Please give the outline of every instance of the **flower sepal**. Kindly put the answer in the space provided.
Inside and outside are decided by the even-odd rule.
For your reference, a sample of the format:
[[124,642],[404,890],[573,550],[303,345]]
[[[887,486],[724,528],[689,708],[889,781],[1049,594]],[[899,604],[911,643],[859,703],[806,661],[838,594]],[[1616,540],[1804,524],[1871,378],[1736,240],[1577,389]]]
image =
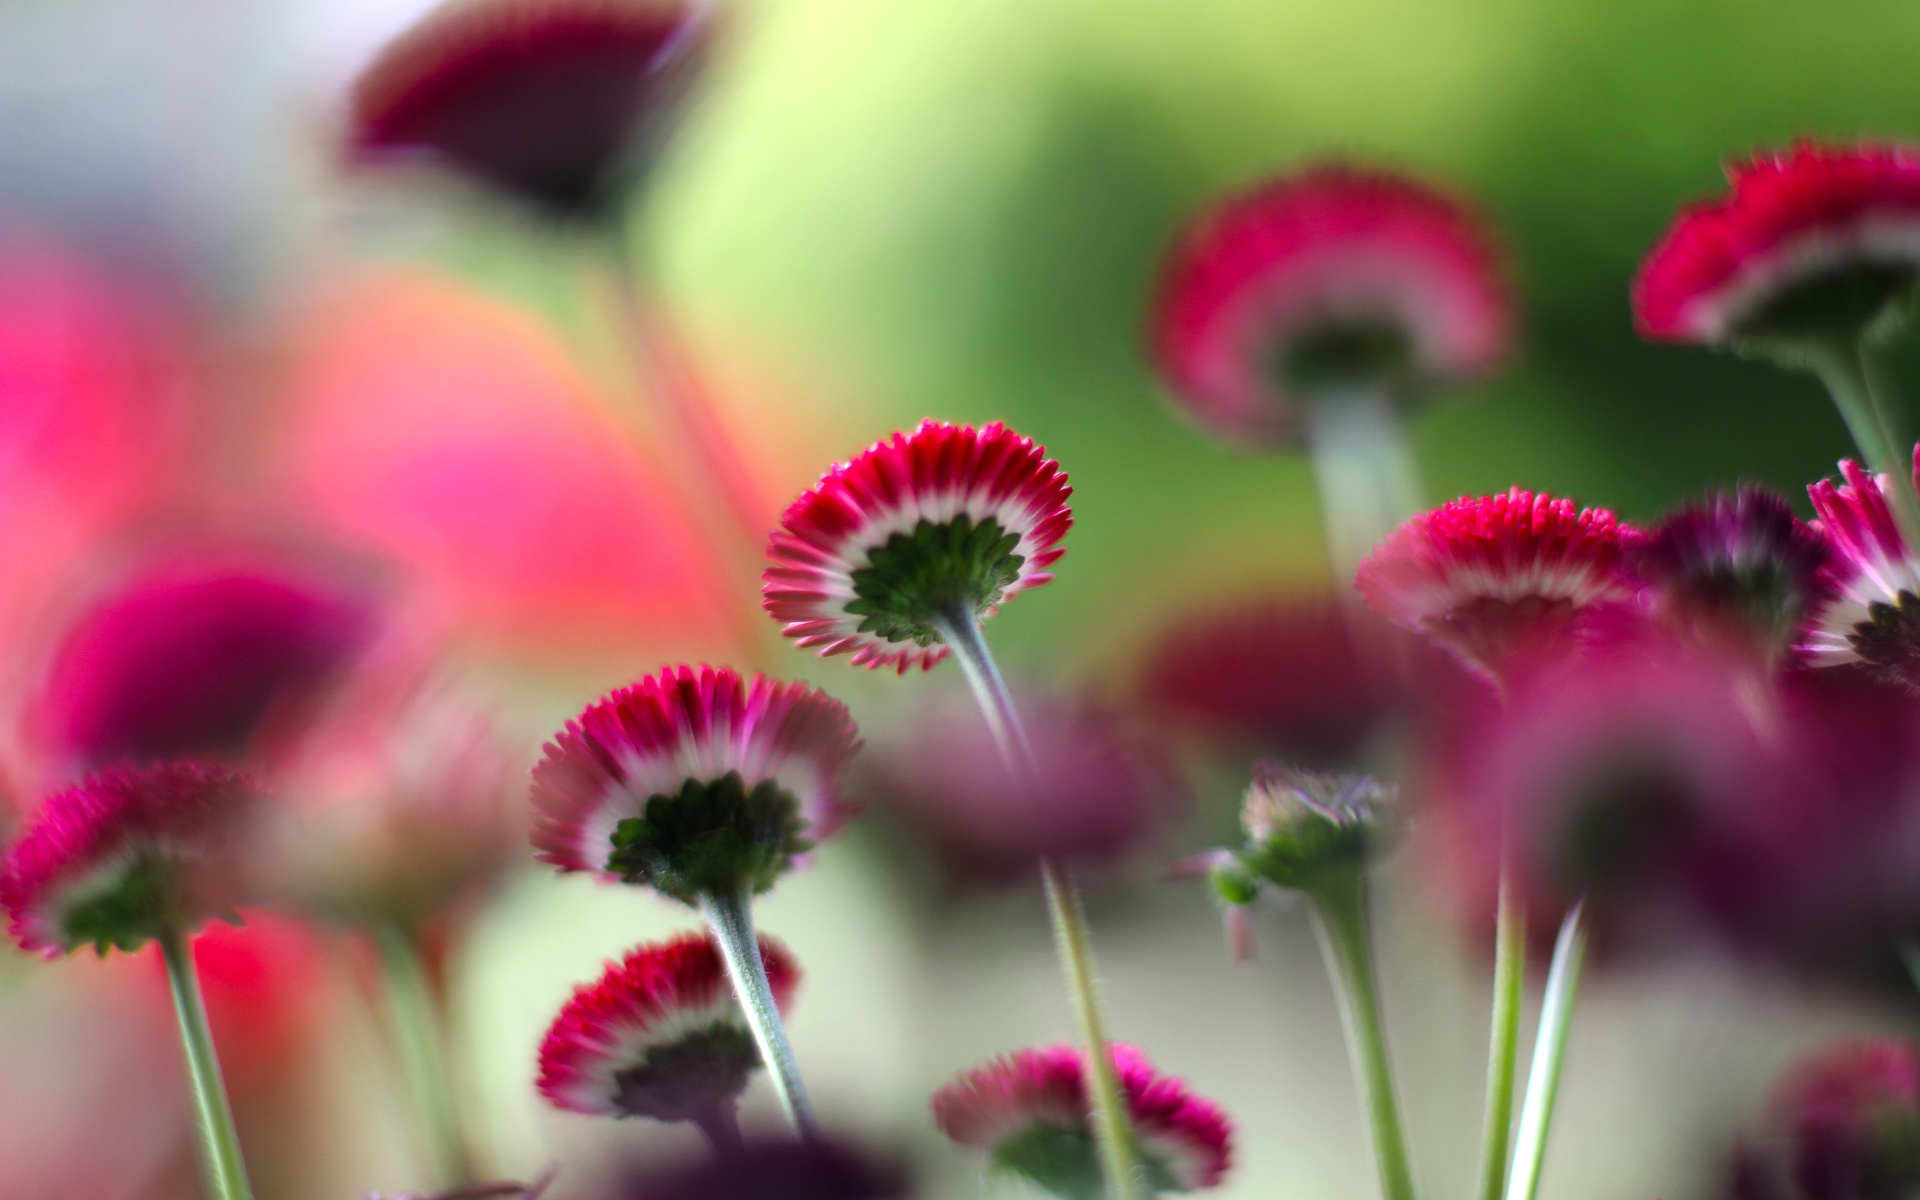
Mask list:
[[1242,824],[1248,840],[1230,865],[1217,866],[1210,876],[1217,894],[1230,903],[1248,904],[1263,884],[1315,896],[1352,885],[1378,851],[1385,812],[1394,804],[1394,788],[1368,776],[1312,772],[1265,763],[1258,765],[1243,803]]
[[701,894],[765,893],[814,843],[803,835],[808,827],[796,798],[770,777],[749,789],[737,769],[713,781],[688,778],[677,792],[654,794],[646,802],[643,816],[620,819],[613,829],[606,870],[626,883],[647,885],[675,899],[694,905]]

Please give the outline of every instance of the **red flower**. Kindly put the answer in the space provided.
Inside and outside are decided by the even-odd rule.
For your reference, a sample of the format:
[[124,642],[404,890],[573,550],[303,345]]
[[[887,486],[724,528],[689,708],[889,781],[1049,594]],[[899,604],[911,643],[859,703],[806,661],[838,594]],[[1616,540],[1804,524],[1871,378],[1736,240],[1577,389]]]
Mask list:
[[591,706],[550,742],[533,774],[534,844],[540,858],[566,871],[592,871],[607,879],[644,882],[689,903],[701,889],[746,885],[761,892],[816,841],[834,832],[851,810],[838,793],[846,766],[861,744],[845,705],[801,683],[779,683],[756,674],[749,682],[728,668],[682,666],[668,669]]
[[1827,146],[1805,141],[1786,152],[1762,153],[1745,165],[1730,165],[1731,195],[1685,208],[1642,265],[1632,290],[1635,321],[1641,335],[1658,340],[1708,342],[1772,333],[1809,334],[1843,325],[1857,330],[1881,315],[1900,294],[1910,290],[1920,265],[1920,152],[1902,145]]
[[665,123],[703,55],[707,23],[700,6],[676,0],[612,3],[601,0],[456,0],[440,8],[389,47],[358,81],[352,99],[350,143],[357,156],[370,159],[431,157],[541,209],[565,216],[597,215],[617,204],[623,186],[638,169],[651,126]]
[[1436,639],[1480,670],[1495,674],[1522,652],[1562,640],[1585,612],[1602,605],[1634,602],[1637,593],[1622,568],[1622,551],[1643,536],[1602,509],[1577,509],[1572,502],[1514,488],[1504,495],[1458,499],[1405,522],[1361,563],[1354,582],[1369,606],[1397,624]]
[[897,434],[833,469],[789,507],[771,538],[763,588],[765,608],[802,647],[819,647],[822,656],[851,652],[854,665],[930,668],[948,653],[936,623],[955,604],[985,618],[1014,596],[1053,579],[1047,569],[1065,553],[1060,544],[1072,522],[1067,477],[1039,445],[997,423],[976,428],[926,420],[911,434]]
[[[749,1028],[730,987],[720,950],[708,934],[690,934],[638,948],[610,966],[598,982],[577,988],[548,1031],[539,1052],[539,1090],[554,1106],[580,1113],[648,1117],[665,1121],[702,1121],[717,1113],[729,1114],[760,1060]],[[784,1012],[798,981],[799,969],[791,954],[776,941],[761,937],[760,951],[776,1005]]]
[[44,801],[29,832],[11,848],[0,868],[0,902],[10,915],[10,931],[23,948],[51,958],[90,943],[103,952],[109,944],[128,951],[160,933],[188,930],[227,904],[216,886],[217,866],[256,794],[244,776],[213,763],[173,761],[101,773]]
[[1399,175],[1325,164],[1279,178],[1215,204],[1187,227],[1164,266],[1151,320],[1152,354],[1163,379],[1194,420],[1217,435],[1263,444],[1284,444],[1295,438],[1300,404],[1322,387],[1385,384],[1402,392],[1489,374],[1510,354],[1512,310],[1499,253],[1477,214],[1461,200]]
[[[1063,1197],[1098,1194],[1099,1171],[1092,1142],[1082,1053],[1070,1045],[1021,1050],[960,1075],[931,1098],[935,1121],[944,1134],[963,1145],[990,1152],[995,1167],[1015,1173]],[[1112,1052],[1142,1168],[1155,1191],[1192,1191],[1219,1185],[1231,1163],[1232,1125],[1220,1107],[1190,1091],[1182,1081],[1158,1074],[1142,1053],[1133,1047],[1113,1043]]]

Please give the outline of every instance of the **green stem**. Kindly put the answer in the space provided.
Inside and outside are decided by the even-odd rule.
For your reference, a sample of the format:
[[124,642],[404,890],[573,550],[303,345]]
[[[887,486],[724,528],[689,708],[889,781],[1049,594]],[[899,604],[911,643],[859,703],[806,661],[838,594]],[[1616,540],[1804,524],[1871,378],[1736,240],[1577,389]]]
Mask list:
[[453,1089],[446,1050],[446,1032],[433,996],[417,937],[396,924],[381,924],[371,932],[379,953],[392,1039],[430,1152],[439,1188],[448,1188],[470,1183],[475,1175]]
[[1128,1116],[1099,1005],[1089,926],[1071,876],[1061,864],[1049,859],[1041,862],[1041,872],[1058,953],[1086,1044],[1086,1058],[1096,1145],[1110,1200],[1132,1200],[1141,1194]]
[[1310,892],[1330,972],[1335,977],[1353,1068],[1370,1122],[1384,1200],[1413,1200],[1414,1190],[1409,1155],[1395,1091],[1372,954],[1366,880],[1363,872],[1356,870]]
[[744,1143],[738,1120],[736,1102],[728,1101],[713,1105],[694,1115],[693,1122],[707,1139],[717,1159],[726,1159],[735,1156],[743,1149]]
[[1920,547],[1920,496],[1916,496],[1913,474],[1912,444],[1906,440],[1874,381],[1876,373],[1862,341],[1817,346],[1808,356],[1813,369],[1826,387],[1870,469],[1889,478],[1890,504],[1898,526],[1909,547]]
[[977,612],[968,602],[957,601],[932,616],[931,622],[959,666],[981,710],[1004,761],[1017,774],[1030,776],[1035,770],[1033,750],[1010,691],[986,642]]
[[733,893],[705,892],[699,896],[699,907],[709,921],[761,1057],[788,1120],[798,1134],[809,1139],[818,1135],[818,1126],[765,971],[752,918],[751,894],[744,889]]
[[1504,1200],[1534,1200],[1538,1188],[1546,1143],[1553,1117],[1571,1021],[1585,953],[1586,933],[1582,902],[1571,909],[1562,923],[1549,969],[1525,1096],[1518,1126],[1514,1156]]
[[1525,958],[1524,913],[1510,875],[1503,870],[1499,885],[1497,908],[1493,995],[1484,1140],[1479,1194],[1482,1200],[1501,1200],[1509,1163],[1513,1126],[1513,1101],[1516,1079]]
[[1321,505],[1328,546],[1337,580],[1349,584],[1360,562],[1383,539],[1420,507],[1420,488],[1399,408],[1390,395],[1377,387],[1331,391],[1311,397],[1303,414],[1303,434]]
[[251,1193],[230,1106],[208,1024],[197,973],[186,938],[175,930],[159,937],[188,1066],[204,1180],[210,1200],[251,1200]]

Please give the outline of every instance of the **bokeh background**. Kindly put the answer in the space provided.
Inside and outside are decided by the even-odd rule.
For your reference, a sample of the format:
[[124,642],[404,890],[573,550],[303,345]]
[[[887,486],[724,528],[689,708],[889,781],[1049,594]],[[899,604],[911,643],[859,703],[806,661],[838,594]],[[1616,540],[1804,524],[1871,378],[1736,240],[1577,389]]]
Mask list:
[[[1127,696],[1150,633],[1195,604],[1325,579],[1328,568],[1307,464],[1233,451],[1190,430],[1159,397],[1140,350],[1144,304],[1164,245],[1185,216],[1219,191],[1329,153],[1425,172],[1478,197],[1510,242],[1523,313],[1524,352],[1501,380],[1423,413],[1412,433],[1430,499],[1529,485],[1642,519],[1706,486],[1760,479],[1797,496],[1849,449],[1844,429],[1813,383],[1730,358],[1637,341],[1625,299],[1633,268],[1681,201],[1717,190],[1722,160],[1800,136],[1920,136],[1920,24],[1901,0],[1571,0],[757,0],[738,6],[724,50],[645,202],[629,252],[656,273],[772,515],[826,464],[919,417],[1006,421],[1041,441],[1073,476],[1077,522],[1055,584],[1011,606],[990,629],[1012,672],[1025,680]],[[8,0],[0,25],[0,432],[13,448],[1,521],[6,685],[22,694],[52,611],[137,535],[177,525],[289,522],[380,553],[448,616],[462,658],[510,687],[529,728],[551,727],[598,693],[685,655],[719,658],[821,683],[882,736],[908,699],[957,686],[950,669],[899,681],[780,646],[714,523],[675,507],[669,447],[648,438],[576,287],[577,248],[476,197],[348,176],[334,165],[343,89],[375,48],[421,13],[419,0]],[[924,1097],[954,1071],[1013,1046],[1071,1036],[1036,889],[955,903],[875,821],[855,824],[760,910],[807,968],[791,1031],[823,1111],[920,1162],[930,1196],[972,1197],[999,1189],[931,1130]],[[1149,861],[1091,885],[1111,1026],[1239,1119],[1239,1162],[1222,1197],[1372,1195],[1372,1169],[1325,976],[1301,912],[1264,913],[1258,962],[1234,966],[1200,888],[1159,883]],[[1544,1187],[1551,1198],[1688,1197],[1713,1191],[1727,1142],[1785,1058],[1829,1032],[1891,1021],[1712,963],[1593,978],[1579,1015]],[[691,1134],[556,1114],[532,1090],[533,1047],[567,990],[632,943],[692,925],[689,912],[527,866],[506,882],[450,965],[471,1121],[499,1172],[696,1147]],[[263,1198],[340,1197],[411,1186],[420,1169],[346,950],[325,939],[275,986],[327,1008],[292,1079],[241,1116],[248,1140],[275,1147],[259,1182]],[[1387,1001],[1423,1189],[1459,1194],[1474,1176],[1486,1028],[1486,969],[1410,870],[1387,871],[1381,908]],[[62,1048],[112,1036],[126,1058],[167,1057],[165,1008],[108,963],[41,965],[11,953],[0,964],[0,1172],[87,1123],[135,1130],[142,1107],[62,1086]],[[1196,811],[1167,854],[1223,839],[1239,783],[1219,767],[1198,772]],[[181,1178],[185,1142],[144,1147],[98,1196],[159,1196]],[[46,347],[70,347],[75,393],[41,388]],[[1920,357],[1895,362],[1906,395],[1920,394]],[[757,1091],[749,1119],[776,1119]]]

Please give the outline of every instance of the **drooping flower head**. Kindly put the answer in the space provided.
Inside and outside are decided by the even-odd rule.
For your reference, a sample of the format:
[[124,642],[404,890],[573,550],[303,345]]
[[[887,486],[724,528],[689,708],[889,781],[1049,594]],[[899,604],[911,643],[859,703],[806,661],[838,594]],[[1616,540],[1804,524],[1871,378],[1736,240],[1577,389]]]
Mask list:
[[1656,340],[1738,344],[1767,351],[1813,340],[1855,337],[1897,315],[1920,277],[1920,153],[1907,146],[1866,143],[1841,147],[1802,142],[1789,151],[1762,153],[1746,164],[1729,165],[1731,195],[1684,209],[1642,265],[1632,290],[1636,326],[1644,336]]
[[1920,1184],[1920,1051],[1908,1040],[1846,1040],[1821,1049],[1792,1066],[1780,1080],[1761,1126],[1751,1133],[1735,1156],[1734,1194],[1744,1200],[1886,1200],[1912,1194]]
[[[932,1104],[936,1125],[956,1143],[988,1152],[993,1169],[1017,1175],[1066,1200],[1092,1200],[1104,1193],[1092,1132],[1082,1053],[1070,1045],[1024,1049],[966,1072],[934,1094]],[[1136,1048],[1112,1043],[1112,1053],[1145,1181],[1154,1193],[1195,1191],[1219,1185],[1231,1163],[1232,1126],[1220,1107],[1190,1091],[1182,1080],[1159,1074]]]
[[606,879],[646,885],[691,904],[703,893],[763,892],[811,846],[837,829],[850,810],[838,792],[843,773],[861,743],[845,705],[810,687],[755,676],[749,681],[727,668],[681,666],[665,670],[592,705],[549,743],[533,774],[534,844],[538,857],[566,871],[591,871]]
[[1833,553],[1822,531],[1797,520],[1784,499],[1765,489],[1749,486],[1680,507],[1650,529],[1647,538],[1629,549],[1629,572],[1646,587],[1651,607],[1674,626],[1750,640],[1773,656],[1794,648],[1804,623],[1817,616],[1834,597],[1835,587],[1828,565]]
[[1219,202],[1189,224],[1164,266],[1152,317],[1152,352],[1162,378],[1195,422],[1220,436],[1261,445],[1285,445],[1296,438],[1301,407],[1330,392],[1366,389],[1410,401],[1438,385],[1485,376],[1509,356],[1513,309],[1499,252],[1479,216],[1462,200],[1400,175],[1325,164],[1285,176]]
[[850,652],[853,665],[929,668],[948,654],[939,625],[950,614],[984,618],[1013,596],[1053,579],[1047,569],[1065,553],[1060,544],[1072,522],[1067,477],[1039,445],[997,423],[977,428],[926,420],[912,434],[897,434],[833,469],[790,506],[770,540],[763,590],[766,611],[803,647],[818,647],[823,656]]
[[593,217],[613,209],[662,137],[703,57],[710,24],[705,8],[688,0],[451,0],[389,46],[362,75],[353,91],[349,151],[360,160],[426,159],[436,161],[557,217]]
[[1920,561],[1899,529],[1889,505],[1890,480],[1874,476],[1852,460],[1840,462],[1843,484],[1824,479],[1808,487],[1817,522],[1834,551],[1826,572],[1827,585],[1838,595],[1813,621],[1804,648],[1815,666],[1857,662],[1881,679],[1920,689]]
[[[700,1122],[729,1114],[761,1061],[750,1030],[731,988],[720,950],[709,935],[691,934],[637,948],[609,967],[598,982],[577,988],[548,1031],[539,1052],[539,1090],[554,1106],[580,1113]],[[776,1005],[784,1012],[800,975],[792,954],[777,942],[761,937],[760,952]]]
[[102,772],[44,801],[29,831],[9,850],[0,869],[0,902],[8,910],[11,933],[23,948],[51,958],[90,944],[103,953],[108,946],[131,951],[159,934],[192,931],[206,916],[229,910],[219,886],[229,845],[256,794],[248,780],[228,768],[208,762],[171,761]]
[[927,844],[952,884],[990,885],[1028,878],[1043,857],[1083,866],[1122,861],[1164,832],[1183,811],[1188,795],[1181,773],[1163,746],[1107,709],[1077,698],[1021,695],[1020,706],[1033,752],[1031,770],[1015,771],[1008,766],[977,713],[951,696],[911,714],[900,736],[882,741],[863,758],[861,792]]
[[1579,618],[1597,606],[1635,601],[1636,593],[1622,566],[1622,550],[1643,536],[1605,509],[1579,509],[1570,501],[1513,488],[1507,494],[1455,500],[1409,520],[1390,535],[1360,565],[1354,583],[1369,606],[1397,624],[1435,639],[1479,670],[1495,675],[1519,654],[1555,644],[1572,633]]

